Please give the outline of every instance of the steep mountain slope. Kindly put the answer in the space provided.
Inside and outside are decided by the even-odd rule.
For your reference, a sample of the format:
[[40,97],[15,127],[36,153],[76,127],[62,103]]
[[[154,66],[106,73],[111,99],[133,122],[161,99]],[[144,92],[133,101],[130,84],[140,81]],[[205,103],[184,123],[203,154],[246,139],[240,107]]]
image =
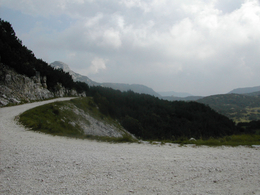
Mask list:
[[69,68],[69,65],[66,64],[60,61],[56,61],[50,64],[50,65],[55,68],[60,68],[64,71],[69,73],[72,77],[74,81],[78,81],[85,82],[89,85],[92,86],[101,86],[111,88],[116,90],[125,91],[132,90],[133,92],[140,93],[148,94],[157,97],[162,97],[152,89],[146,86],[137,84],[132,84],[114,83],[98,83],[93,81],[86,76],[81,75],[77,73],[76,73]]

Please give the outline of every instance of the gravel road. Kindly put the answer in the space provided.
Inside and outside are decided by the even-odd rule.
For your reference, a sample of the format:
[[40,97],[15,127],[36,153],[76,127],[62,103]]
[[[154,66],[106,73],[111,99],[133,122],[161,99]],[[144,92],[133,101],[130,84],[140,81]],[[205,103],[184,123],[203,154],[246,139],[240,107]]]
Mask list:
[[232,194],[236,195],[243,194],[260,194],[260,149],[243,147],[202,147],[170,145],[130,144],[114,144],[52,136],[25,130],[22,126],[16,124],[14,117],[28,109],[51,101],[46,101],[10,107],[0,108],[0,194],[94,194],[98,195],[107,194],[117,195],[138,194],[182,194],[203,194]]

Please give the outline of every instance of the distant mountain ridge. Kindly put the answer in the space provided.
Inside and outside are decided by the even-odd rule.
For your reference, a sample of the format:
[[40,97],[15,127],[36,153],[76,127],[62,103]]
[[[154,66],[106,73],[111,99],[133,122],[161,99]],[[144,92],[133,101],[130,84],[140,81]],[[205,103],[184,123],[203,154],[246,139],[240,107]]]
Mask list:
[[186,98],[184,97],[194,96],[192,94],[184,92],[179,92],[171,91],[167,91],[165,92],[158,92],[161,96],[166,97],[170,96],[179,97]]
[[196,101],[202,98],[204,97],[202,96],[190,96],[184,97],[170,96],[163,96],[162,99],[170,101]]
[[228,94],[233,93],[237,94],[241,94],[252,93],[260,91],[260,86],[257,86],[253,87],[249,87],[241,88],[237,88],[229,92]]
[[100,85],[104,87],[108,87],[116,90],[125,91],[131,90],[132,91],[140,94],[142,93],[152,95],[156,97],[161,97],[160,94],[156,93],[153,89],[148,87],[144,85],[136,84],[131,84],[115,83],[100,83]]
[[132,90],[133,92],[140,93],[148,94],[157,97],[161,97],[161,95],[155,92],[153,89],[148,87],[144,85],[136,84],[132,84],[114,83],[100,83],[93,81],[86,76],[81,75],[71,70],[69,66],[63,62],[59,61],[56,61],[50,64],[50,65],[55,68],[60,68],[64,70],[62,71],[68,72],[72,77],[74,81],[79,81],[87,83],[90,86],[101,86],[111,88],[116,90],[125,91]]

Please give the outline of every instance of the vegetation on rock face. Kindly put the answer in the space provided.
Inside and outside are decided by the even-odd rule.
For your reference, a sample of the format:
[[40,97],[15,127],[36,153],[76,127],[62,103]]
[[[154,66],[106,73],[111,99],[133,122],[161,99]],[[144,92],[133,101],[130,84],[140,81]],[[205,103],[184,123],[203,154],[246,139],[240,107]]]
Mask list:
[[0,18],[0,62],[11,67],[16,71],[21,74],[25,75],[29,77],[35,76],[37,70],[43,76],[47,76],[47,85],[49,90],[54,91],[57,83],[61,83],[65,88],[70,89],[75,89],[79,92],[88,91],[88,84],[81,82],[74,82],[70,74],[65,72],[61,69],[55,69],[42,60],[35,57],[32,51],[27,48],[26,46],[22,45],[22,41],[18,39],[12,26],[9,22],[4,21]]

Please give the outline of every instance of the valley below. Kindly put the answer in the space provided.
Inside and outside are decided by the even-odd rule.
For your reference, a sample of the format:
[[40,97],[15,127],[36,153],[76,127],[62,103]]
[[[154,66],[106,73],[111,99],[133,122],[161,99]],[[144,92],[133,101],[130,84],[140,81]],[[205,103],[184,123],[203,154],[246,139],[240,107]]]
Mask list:
[[59,100],[68,100],[69,98],[57,99],[9,107],[0,108],[0,178],[0,194],[7,194],[114,194],[210,194],[260,194],[260,148],[240,147],[215,147],[173,144],[123,143],[114,144],[87,140],[54,136],[26,130],[23,126],[17,124],[15,117],[25,111],[34,107]]

